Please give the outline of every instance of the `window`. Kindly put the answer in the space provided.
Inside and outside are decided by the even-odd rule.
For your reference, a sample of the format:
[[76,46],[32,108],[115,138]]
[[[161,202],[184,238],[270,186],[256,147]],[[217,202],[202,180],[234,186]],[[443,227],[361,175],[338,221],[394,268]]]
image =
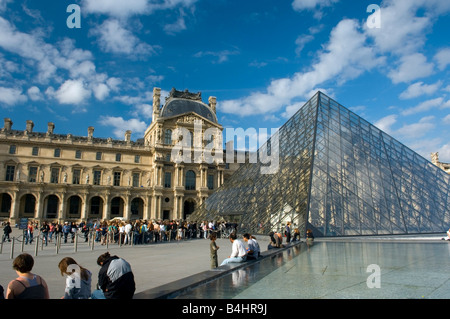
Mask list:
[[76,150],[75,153],[75,158],[77,159],[81,159],[82,155],[82,154],[81,150]]
[[120,186],[121,172],[114,172],[114,175],[113,186]]
[[57,148],[54,150],[54,157],[58,157],[59,158],[61,154],[61,149]]
[[51,174],[50,183],[59,183],[59,173],[60,169],[56,167],[51,169]]
[[6,168],[6,173],[5,180],[8,181],[14,181],[15,166],[9,165]]
[[28,178],[28,182],[33,183],[35,183],[37,180],[37,174],[38,168],[36,167],[29,167]]
[[73,171],[73,184],[80,184],[81,172],[81,170],[80,169],[76,169],[74,170]]
[[10,145],[9,152],[9,154],[16,154],[17,147],[15,146],[17,145]]
[[132,180],[132,186],[135,187],[139,187],[140,174],[138,173],[133,173]]
[[214,175],[208,175],[207,180],[207,185],[208,189],[212,190],[213,188],[214,190]]
[[72,196],[70,199],[69,208],[69,214],[71,215],[75,215],[79,214],[80,211],[81,201],[80,197],[76,196]]
[[99,170],[94,170],[93,175],[94,176],[93,179],[93,185],[101,185],[101,173],[103,173]]
[[164,143],[168,145],[171,145],[172,143],[172,130],[168,129],[165,132],[165,136]]
[[171,176],[172,176],[171,172],[165,172],[164,179],[164,187],[167,188],[171,188]]
[[119,162],[121,161],[121,153],[117,153],[116,156],[116,161]]
[[169,162],[171,161],[171,154],[169,153],[167,154],[166,155],[166,161]]
[[33,147],[32,150],[32,156],[38,156],[39,154],[39,147]]
[[195,173],[191,170],[190,170],[186,172],[185,185],[185,189],[188,190],[195,190],[196,188],[196,177]]
[[96,155],[96,160],[101,160],[102,158],[102,152],[97,152]]
[[135,155],[135,159],[134,162],[136,163],[140,163],[140,155]]

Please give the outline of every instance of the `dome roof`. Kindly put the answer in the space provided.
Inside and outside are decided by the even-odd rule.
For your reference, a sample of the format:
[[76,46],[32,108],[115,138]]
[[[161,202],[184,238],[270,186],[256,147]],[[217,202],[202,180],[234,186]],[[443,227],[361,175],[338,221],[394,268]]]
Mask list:
[[210,107],[201,101],[201,93],[194,94],[186,91],[184,92],[177,91],[173,89],[165,104],[162,108],[160,112],[160,117],[170,117],[179,115],[191,112],[195,113],[214,123],[218,123],[216,114],[214,112]]
[[163,106],[160,115],[162,117],[169,117],[191,112],[197,113],[199,115],[217,124],[217,117],[213,112],[208,106],[201,102],[189,100],[181,99],[174,99],[169,102]]

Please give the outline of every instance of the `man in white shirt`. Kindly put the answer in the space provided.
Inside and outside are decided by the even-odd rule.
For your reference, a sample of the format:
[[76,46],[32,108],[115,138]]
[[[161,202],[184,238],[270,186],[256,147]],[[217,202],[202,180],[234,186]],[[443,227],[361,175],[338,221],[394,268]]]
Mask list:
[[132,226],[130,222],[131,221],[127,221],[127,222],[124,229],[126,237],[125,235],[124,245],[125,244],[131,244],[131,234]]
[[245,262],[247,258],[247,255],[245,247],[243,243],[239,240],[238,240],[236,235],[233,231],[233,233],[231,233],[229,237],[230,241],[232,244],[232,252],[229,258],[225,259],[220,266],[225,265],[229,263],[236,263]]

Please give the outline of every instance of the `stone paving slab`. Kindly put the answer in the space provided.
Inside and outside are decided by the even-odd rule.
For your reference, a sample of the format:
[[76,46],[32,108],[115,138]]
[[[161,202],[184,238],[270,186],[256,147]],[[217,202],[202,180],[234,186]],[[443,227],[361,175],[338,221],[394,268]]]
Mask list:
[[[96,243],[93,252],[87,244],[80,240],[76,254],[74,250],[74,244],[69,243],[61,245],[58,255],[53,242],[42,250],[37,250],[39,255],[35,256],[35,244],[24,246],[24,250],[35,258],[35,264],[32,272],[42,276],[46,281],[49,287],[50,298],[54,299],[62,297],[64,293],[65,279],[61,275],[57,266],[61,259],[68,256],[73,258],[82,266],[90,270],[93,274],[92,289],[96,287],[98,272],[100,268],[96,263],[98,256],[107,251],[112,255],[117,255],[127,260],[131,265],[136,281],[136,293],[163,285],[210,269],[209,239],[195,239],[181,241],[163,242],[154,244],[118,247],[118,244],[110,244],[109,247],[101,246]],[[0,284],[6,289],[9,282],[18,276],[12,268],[12,259],[10,259],[10,243],[6,242],[0,255]],[[217,244],[220,248],[218,252],[219,263],[231,254],[231,242],[227,239],[218,239]],[[262,252],[266,250],[269,241],[267,236],[257,236]],[[16,243],[14,257],[21,253],[21,245]],[[14,228],[12,236],[19,236],[21,231]]]

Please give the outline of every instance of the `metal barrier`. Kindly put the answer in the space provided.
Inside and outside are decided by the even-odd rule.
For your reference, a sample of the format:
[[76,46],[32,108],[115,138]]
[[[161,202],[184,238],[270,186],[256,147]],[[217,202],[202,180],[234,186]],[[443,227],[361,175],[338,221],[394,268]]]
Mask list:
[[[50,243],[54,246],[55,252],[58,256],[62,247],[66,248],[73,245],[73,252],[77,253],[81,247],[89,249],[93,251],[96,246],[106,246],[106,249],[109,249],[110,245],[116,245],[120,248],[127,246],[132,247],[136,245],[152,245],[167,241],[167,243],[197,239],[204,239],[203,231],[198,231],[173,229],[165,231],[148,231],[141,233],[132,231],[128,234],[119,232],[119,233],[106,232],[103,236],[99,231],[91,230],[87,233],[61,233],[45,234],[39,231],[37,235],[31,238],[24,235],[10,238],[11,241],[6,242],[3,237],[0,246],[0,253],[2,255],[5,243],[10,243],[10,259],[13,259],[17,242],[21,244],[21,253],[24,252],[24,245],[35,242],[34,255],[37,256],[41,252],[46,250]],[[221,232],[217,230],[219,238],[227,238],[231,231],[227,229]],[[70,235],[71,243],[67,243]],[[79,238],[85,239],[83,241],[79,242]]]

